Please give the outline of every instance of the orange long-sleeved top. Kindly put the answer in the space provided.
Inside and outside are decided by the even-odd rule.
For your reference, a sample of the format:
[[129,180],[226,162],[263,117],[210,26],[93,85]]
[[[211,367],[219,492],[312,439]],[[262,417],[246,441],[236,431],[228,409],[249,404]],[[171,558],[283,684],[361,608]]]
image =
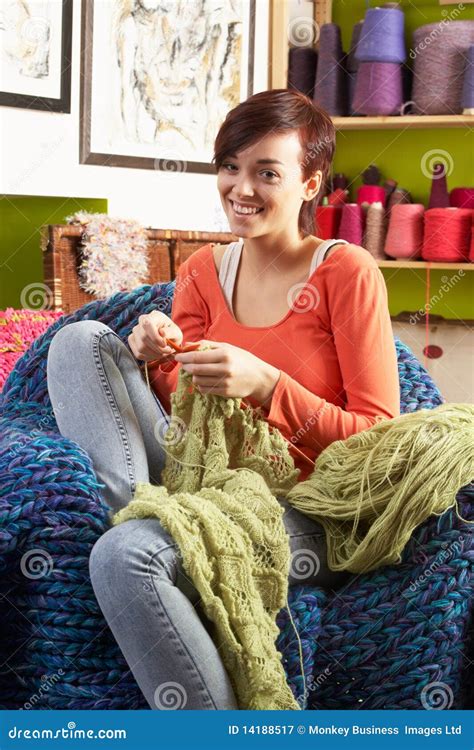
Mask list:
[[[263,410],[267,422],[278,428],[289,443],[289,449],[300,472],[299,481],[306,479],[313,469],[315,458],[328,444],[368,428],[382,418],[392,418],[400,414],[399,385],[396,352],[388,308],[385,282],[373,257],[363,248],[353,245],[340,245],[312,274],[284,318],[270,326],[247,326],[238,322],[229,308],[220,284],[211,244],[207,244],[191,255],[179,268],[170,318],[182,329],[185,342],[205,339],[228,343],[243,348],[281,371],[270,402]],[[181,363],[175,362],[149,366],[150,384],[166,410],[170,414],[170,394],[175,391]],[[248,397],[247,402],[254,407],[258,403]]]

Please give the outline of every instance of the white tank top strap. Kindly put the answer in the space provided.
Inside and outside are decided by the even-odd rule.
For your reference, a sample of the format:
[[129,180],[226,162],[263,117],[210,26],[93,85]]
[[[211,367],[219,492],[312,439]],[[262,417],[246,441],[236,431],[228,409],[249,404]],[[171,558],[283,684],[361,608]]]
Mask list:
[[232,310],[232,302],[233,292],[236,275],[243,246],[243,240],[241,239],[228,245],[222,257],[219,272],[219,279],[224,295],[231,310]]
[[327,239],[329,240],[324,240],[321,244],[315,251],[312,259],[309,276],[311,276],[314,272],[324,260],[326,254],[333,245],[340,244],[348,244],[347,240],[341,239]]
[[[241,254],[243,247],[243,238],[228,245],[222,257],[219,272],[219,281],[230,310],[233,310],[232,304],[233,292]],[[345,239],[329,239],[322,242],[320,246],[315,251],[312,260],[308,279],[324,260],[326,254],[333,245],[340,244],[349,244]]]

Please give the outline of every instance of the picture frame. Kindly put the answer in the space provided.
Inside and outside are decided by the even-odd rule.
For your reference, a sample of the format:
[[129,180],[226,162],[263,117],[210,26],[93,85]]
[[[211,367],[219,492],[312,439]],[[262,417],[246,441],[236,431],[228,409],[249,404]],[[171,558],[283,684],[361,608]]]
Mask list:
[[6,106],[47,111],[59,113],[70,113],[71,97],[71,69],[73,0],[17,0],[12,0],[3,14],[0,41],[0,106]]
[[[257,5],[263,0],[202,0],[205,12],[193,18],[193,9],[202,10],[202,3],[188,3],[186,17],[173,18],[173,0],[168,0],[169,18],[164,20],[163,3],[156,2],[157,12],[153,17],[153,2],[147,10],[147,22],[141,25],[136,12],[113,19],[107,11],[107,5],[93,0],[82,0],[80,135],[79,162],[83,164],[160,170],[171,173],[182,171],[215,174],[211,145],[219,126],[228,110],[251,95],[254,90],[255,36]],[[111,29],[107,42],[104,49],[104,29]],[[234,74],[238,64],[239,76]]]

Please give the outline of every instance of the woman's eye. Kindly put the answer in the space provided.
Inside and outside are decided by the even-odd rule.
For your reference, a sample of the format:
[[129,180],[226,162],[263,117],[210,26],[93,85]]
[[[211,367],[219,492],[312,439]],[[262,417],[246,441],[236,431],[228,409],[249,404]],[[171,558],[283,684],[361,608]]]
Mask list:
[[[269,170],[266,170],[261,174],[268,175],[268,179],[276,178],[279,176]],[[232,167],[236,167],[237,166],[229,163],[227,163],[222,165],[223,168]]]

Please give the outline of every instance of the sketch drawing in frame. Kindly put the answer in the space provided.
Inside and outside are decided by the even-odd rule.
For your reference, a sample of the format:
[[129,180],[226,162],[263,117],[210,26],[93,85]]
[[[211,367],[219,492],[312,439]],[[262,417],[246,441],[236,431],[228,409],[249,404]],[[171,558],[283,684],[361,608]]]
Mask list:
[[0,105],[65,113],[70,113],[71,85],[72,11],[72,0],[0,0]]
[[80,163],[87,164],[215,174],[212,156],[215,136],[228,111],[253,93],[255,42],[255,0],[146,0],[116,0],[112,3],[83,0],[81,63]]

